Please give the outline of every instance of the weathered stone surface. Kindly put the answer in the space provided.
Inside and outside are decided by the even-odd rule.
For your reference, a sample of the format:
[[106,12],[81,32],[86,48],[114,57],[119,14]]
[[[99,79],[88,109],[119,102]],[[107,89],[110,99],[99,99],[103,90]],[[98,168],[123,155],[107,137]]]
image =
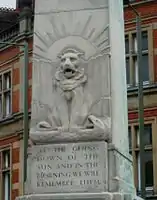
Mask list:
[[[110,103],[111,99],[110,76],[110,57],[109,34],[109,25],[108,0],[99,0],[96,2],[89,0],[73,1],[69,0],[65,1],[46,1],[43,6],[43,1],[40,0],[36,2],[36,7],[34,43],[33,85],[32,89],[33,93],[32,110],[32,120],[30,134],[30,138],[36,143],[46,143],[46,138],[48,143],[65,140],[70,141],[86,141],[87,139],[104,139],[108,141],[111,137],[111,120],[110,116],[111,110]],[[103,19],[101,23],[97,23],[98,19]],[[42,22],[43,26],[40,25]]]
[[[127,158],[128,146],[128,135],[126,82],[125,67],[124,25],[123,20],[123,0],[47,0],[37,0],[35,4],[34,47],[33,59],[32,104],[32,113],[31,120],[30,137],[37,146],[31,146],[28,162],[27,193],[32,195],[24,196],[30,200],[38,199],[42,200],[49,199],[103,199],[122,200],[126,199],[123,193],[128,193],[134,196],[134,188],[132,184],[133,177],[131,167],[131,161]],[[107,150],[108,144],[111,142],[115,148]],[[103,193],[109,191],[114,193]],[[58,192],[58,196],[54,194]]]
[[[112,200],[113,198],[113,194],[111,193],[106,192],[102,193],[73,193],[57,194],[36,194],[28,195],[21,197],[19,197],[15,200],[62,200],[66,199],[73,200],[75,199],[80,200],[87,200],[85,199],[92,200]],[[131,198],[130,200],[132,200]]]
[[[70,132],[77,136],[77,132],[79,137],[73,137],[77,140],[80,140],[81,133],[87,137],[81,139],[84,140],[91,135],[86,133],[91,132],[94,139],[99,137],[98,131],[105,134],[100,138],[109,140],[112,136],[112,142],[119,148],[125,151],[128,147],[127,137],[126,133],[127,129],[127,107],[126,84],[124,50],[125,49],[124,42],[123,4],[122,0],[96,0],[98,1],[90,0],[53,0],[55,1],[48,0],[45,2],[38,0],[35,4],[34,47],[33,77],[32,88],[33,93],[32,110],[32,120],[30,134],[35,141],[45,140],[46,136],[53,141],[60,140],[62,135],[66,135]],[[117,132],[121,133],[121,137],[117,139]],[[46,134],[43,139],[42,134]],[[67,142],[70,138],[68,134]],[[112,135],[111,132],[111,123],[112,125]],[[57,133],[60,137],[56,137]],[[121,112],[121,117],[118,116]]]
[[105,192],[101,193],[75,193],[57,194],[36,194],[28,195],[21,197],[19,197],[15,200],[62,200],[66,199],[73,200],[75,199],[80,200],[87,200],[85,199],[92,200],[142,200],[142,199],[136,196],[133,196],[127,193],[114,193]]
[[109,191],[112,192],[121,192],[133,194],[135,195],[135,190],[133,178],[133,171],[132,158],[129,153],[127,155],[127,151],[125,155],[116,148],[115,147],[115,146],[110,144],[109,146],[108,144],[108,159],[109,177]]
[[74,143],[43,145],[39,145],[31,147],[28,160],[28,180],[27,184],[29,193],[43,194],[46,193],[71,192],[102,192],[107,191],[108,187],[108,171],[107,144],[104,142],[88,142],[84,143]]
[[[99,128],[95,128],[94,131],[92,129],[82,130],[77,130],[70,132],[65,132],[59,131],[61,132],[55,131],[49,131],[43,132],[45,131],[39,131],[32,129],[31,132],[31,139],[33,143],[38,144],[48,144],[58,142],[70,142],[87,141],[88,143],[89,139],[92,141],[111,141],[111,135],[108,134],[110,134],[109,131],[108,131],[104,133],[104,130],[100,130]],[[108,120],[106,122],[106,123],[110,123],[111,122],[107,122]],[[106,125],[107,127],[107,124]]]

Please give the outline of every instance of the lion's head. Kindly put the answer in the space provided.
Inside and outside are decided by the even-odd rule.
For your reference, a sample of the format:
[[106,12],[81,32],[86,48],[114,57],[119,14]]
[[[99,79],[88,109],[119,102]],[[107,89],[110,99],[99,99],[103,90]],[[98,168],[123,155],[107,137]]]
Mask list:
[[81,57],[83,54],[83,53],[75,49],[71,48],[68,48],[66,49],[58,56],[60,60],[60,70],[61,70],[63,74],[66,79],[71,79],[76,76],[76,75],[79,70],[79,68],[81,64]]

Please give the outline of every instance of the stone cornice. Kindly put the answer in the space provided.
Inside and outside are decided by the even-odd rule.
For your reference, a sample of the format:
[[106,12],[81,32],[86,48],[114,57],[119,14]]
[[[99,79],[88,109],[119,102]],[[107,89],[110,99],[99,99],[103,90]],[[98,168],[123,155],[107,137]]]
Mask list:
[[[23,113],[21,112],[17,113],[15,113],[6,118],[1,119],[0,122],[0,127],[8,124],[13,123],[16,121],[23,119]],[[31,115],[31,114],[30,110],[29,113],[29,119]]]
[[[33,32],[28,32],[26,33],[20,34],[13,38],[12,40],[6,42],[12,42],[19,43],[26,39],[32,38],[33,36]],[[5,43],[2,47],[0,44],[0,51],[2,51],[9,48],[10,47],[12,47],[12,45],[10,45],[6,44],[5,46]]]
[[[150,85],[143,86],[143,89],[144,95],[150,94],[157,93],[157,84],[148,84]],[[134,87],[132,87],[128,88],[127,93],[128,98],[133,96],[137,96],[138,94],[138,87],[136,86]]]

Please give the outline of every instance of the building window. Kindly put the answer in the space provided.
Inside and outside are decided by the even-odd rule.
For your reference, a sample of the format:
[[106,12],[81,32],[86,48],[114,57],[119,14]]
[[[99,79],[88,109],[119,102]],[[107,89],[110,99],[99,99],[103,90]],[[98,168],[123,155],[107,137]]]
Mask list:
[[[145,145],[145,146],[150,145],[152,145],[152,128],[151,124],[145,124],[144,129],[143,137],[143,141]],[[139,127],[137,126],[135,126],[136,141],[136,147],[139,147],[140,142],[139,139]]]
[[0,184],[1,182],[0,187],[0,191],[1,191],[0,195],[0,199],[9,200],[11,199],[11,171],[10,162],[11,164],[10,158],[11,160],[10,153],[10,149],[4,149],[0,151]]
[[150,190],[153,186],[153,161],[152,150],[148,150],[146,151],[145,152],[145,175],[146,181],[145,179],[146,183],[146,187],[148,191],[150,186]]
[[[145,149],[144,153],[145,167],[144,165],[145,173],[145,182],[146,192],[153,192],[154,182],[153,168],[153,164],[152,139],[152,124],[150,123],[144,125],[143,140]],[[132,153],[134,164],[133,162],[134,170],[134,171],[137,176],[135,182],[136,188],[139,193],[140,193],[141,188],[140,181],[140,148],[139,150],[140,145],[139,128],[139,126],[137,125],[131,125],[133,126],[129,126],[131,136],[128,138],[132,138],[129,147],[131,153]],[[133,128],[130,128],[131,127]]]
[[1,73],[0,76],[0,117],[3,118],[4,118],[10,115],[11,113],[11,71],[9,71],[7,72]]
[[129,38],[127,34],[125,37],[125,53],[128,54],[129,54]]
[[[128,33],[125,37],[125,44],[126,60],[126,64],[127,82],[128,86],[137,86],[138,82],[139,82],[138,77],[138,63],[137,56],[138,52],[137,39],[136,33]],[[142,34],[142,61],[143,83],[144,85],[149,83],[149,64],[148,59],[149,61],[148,50],[148,35],[147,31],[143,31]]]
[[126,72],[127,84],[129,87],[130,81],[130,67],[129,58],[126,58]]
[[128,133],[129,143],[129,147],[131,153],[132,145],[132,138],[131,131],[131,127],[129,125],[128,129]]

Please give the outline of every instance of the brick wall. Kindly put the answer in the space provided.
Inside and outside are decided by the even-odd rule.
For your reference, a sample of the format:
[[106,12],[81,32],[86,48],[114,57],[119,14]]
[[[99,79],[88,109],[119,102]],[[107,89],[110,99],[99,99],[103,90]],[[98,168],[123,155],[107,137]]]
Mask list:
[[11,175],[12,173],[11,180],[12,187],[11,198],[12,200],[16,200],[15,199],[20,193],[19,178],[21,175],[19,170],[20,166],[20,158],[19,160],[20,152],[20,136],[18,135],[12,135],[14,136],[4,138],[0,138],[0,147],[10,147],[11,151],[11,161],[12,159],[11,168]]
[[[157,107],[153,107],[155,108],[148,109],[147,108],[144,112],[144,118],[154,117],[157,116]],[[128,113],[128,116],[129,120],[139,119],[138,118],[138,111],[136,110],[137,111],[132,111]]]
[[8,47],[10,48],[5,49],[2,51],[0,53],[1,57],[0,55],[0,64],[6,62],[7,60],[7,62],[11,60],[16,58],[18,55],[20,51],[19,52],[19,47],[11,46],[13,47]]
[[19,178],[21,175],[19,169],[21,164],[20,163],[20,142],[21,141],[17,140],[13,143],[12,144],[12,200],[13,200],[19,195],[20,195],[20,185],[19,181],[20,182]]
[[[142,4],[134,5],[134,9],[135,7],[136,9],[140,14],[142,18],[146,18],[154,16],[155,18],[156,14],[157,6],[157,2],[155,1],[153,2],[149,2]],[[125,7],[124,13],[124,17],[126,22],[130,21],[136,17],[133,11],[128,7],[126,9]],[[151,23],[151,20],[150,21]]]
[[[154,2],[149,2],[141,4],[134,5],[134,8],[140,13],[142,21],[142,27],[149,26],[149,25],[153,27],[152,31],[153,39],[152,37],[153,51],[153,60],[154,64],[153,66],[154,78],[153,76],[155,83],[157,80],[157,56],[155,52],[155,51],[157,48],[157,25],[154,24],[157,24],[157,1],[152,1]],[[135,30],[135,25],[136,27],[135,21],[136,23],[136,17],[133,11],[128,7],[124,10],[125,25],[125,29],[126,31]],[[145,118],[155,116],[157,116],[157,109],[156,107],[148,109],[145,106],[144,116]],[[138,114],[137,110],[135,111],[129,111],[128,116],[129,120],[139,119],[138,118]],[[150,98],[154,98],[152,94]],[[156,29],[155,27],[156,25]]]
[[[3,71],[5,71],[7,69],[12,69],[12,97],[13,95],[12,102],[12,112],[15,113],[20,112],[19,106],[20,102],[20,83],[21,85],[20,78],[21,80],[20,73],[20,68],[22,68],[23,62],[23,60],[20,60],[20,57],[23,56],[23,52],[21,51],[20,51],[19,47],[10,47],[0,52],[0,72]],[[29,62],[28,71],[28,77],[31,82],[32,76],[32,61]],[[31,85],[29,85],[29,107],[30,109],[31,101]],[[32,49],[32,38],[29,42],[29,51],[33,50]],[[32,54],[30,52],[30,58],[32,57]]]
[[[21,145],[22,140],[21,140],[19,135],[18,135],[13,134],[13,130],[15,130],[16,128],[15,127],[17,123],[17,127],[17,133],[20,126],[22,129],[23,122],[13,122],[11,123],[15,125],[9,125],[9,126],[4,124],[7,135],[8,135],[10,131],[11,136],[4,136],[5,134],[4,132],[2,137],[1,134],[1,128],[0,131],[0,148],[4,146],[10,146],[12,155],[11,159],[12,161],[11,166],[12,176],[11,180],[12,182],[12,186],[11,199],[14,200],[17,196],[22,195],[22,183],[23,185],[22,176],[22,166],[23,160],[19,158],[22,152],[23,154],[23,150],[20,148],[23,148],[23,145]],[[20,58],[24,55],[23,54],[22,49],[21,52],[19,47],[11,47],[0,51],[0,72],[10,69],[12,70],[12,110],[13,114],[15,113],[19,113],[20,111],[20,98],[21,94],[20,85],[22,81],[21,78],[21,69],[23,66],[23,59]],[[28,93],[29,109],[31,105],[31,95],[32,91],[31,90],[32,68],[32,58],[31,60],[32,54],[31,55],[32,47],[32,39],[30,39],[29,42],[29,53],[30,59],[28,68],[28,72],[29,86]],[[10,128],[13,126],[15,128],[14,129]]]

